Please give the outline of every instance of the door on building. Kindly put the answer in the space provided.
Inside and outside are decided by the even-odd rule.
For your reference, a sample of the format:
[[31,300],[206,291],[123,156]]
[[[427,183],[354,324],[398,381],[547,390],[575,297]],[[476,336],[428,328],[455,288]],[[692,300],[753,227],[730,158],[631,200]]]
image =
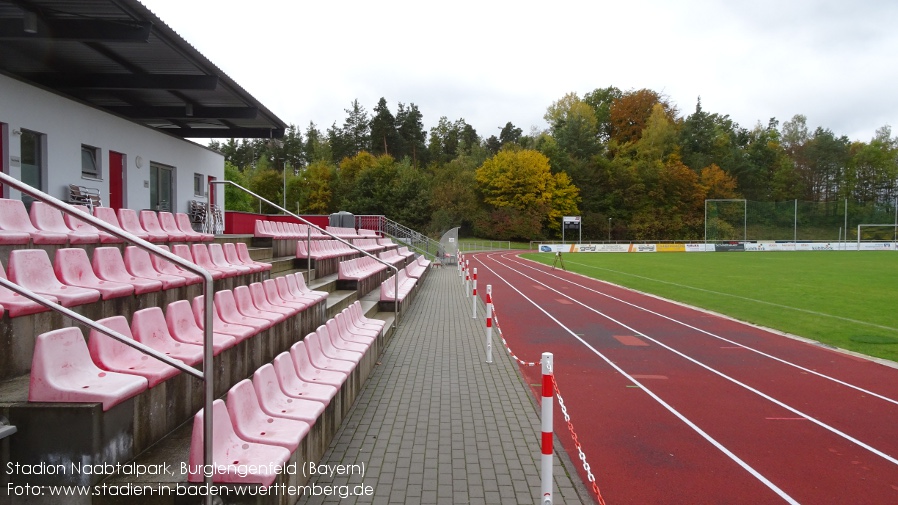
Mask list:
[[[41,191],[45,190],[43,178],[43,135],[39,133],[23,129],[20,136],[21,148],[21,182],[29,185]],[[32,197],[22,194],[22,200],[28,208],[34,200]]]
[[151,163],[150,168],[150,208],[159,211],[171,211],[173,195],[173,168],[161,164]]
[[124,205],[124,200],[123,196],[124,190],[123,186],[125,166],[124,165],[125,156],[121,153],[113,151],[109,151],[109,206],[114,209],[121,209]]

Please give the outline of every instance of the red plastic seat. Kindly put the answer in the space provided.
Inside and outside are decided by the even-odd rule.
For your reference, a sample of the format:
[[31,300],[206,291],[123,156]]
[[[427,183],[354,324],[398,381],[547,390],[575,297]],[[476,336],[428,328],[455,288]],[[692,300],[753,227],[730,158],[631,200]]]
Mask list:
[[272,267],[271,263],[263,262],[257,262],[251,258],[246,243],[239,242],[234,244],[237,251],[238,258],[245,264],[250,265],[255,265],[261,268],[262,271],[270,271]]
[[333,317],[335,323],[339,328],[342,336],[348,340],[354,341],[373,342],[379,335],[379,331],[369,328],[362,328],[352,325],[348,311],[348,307]]
[[311,298],[304,298],[294,295],[289,288],[285,277],[281,276],[274,279],[270,279],[263,282],[263,286],[270,282],[274,282],[278,292],[278,294],[285,302],[304,306],[303,310],[312,305],[313,301]]
[[[165,318],[168,329],[173,338],[181,342],[203,346],[205,342],[204,330],[197,323],[192,309],[188,300],[179,300],[169,304],[165,311]],[[213,354],[217,355],[222,351],[235,345],[238,341],[234,336],[215,332],[213,323]]]
[[[198,266],[188,245],[184,244],[174,244],[171,248],[171,252],[176,255],[189,262]],[[219,280],[225,276],[224,272],[217,270],[213,270],[205,269],[212,276],[214,280]],[[185,271],[185,273],[191,274],[193,273]],[[199,278],[202,282],[202,277]],[[176,265],[177,268],[181,268]]]
[[[42,305],[27,298],[3,286],[0,286],[0,304],[9,315],[12,318],[51,310]],[[59,303],[58,298],[42,293],[42,297],[55,303]],[[7,279],[6,272],[4,268],[0,264],[0,277]]]
[[[100,230],[93,225],[84,221],[69,213],[65,213],[63,219],[66,225],[73,231],[81,233],[96,233],[99,237],[100,243],[104,244],[117,243],[121,243],[124,241],[104,231]],[[91,212],[85,205],[72,205],[76,208],[87,214],[91,214]]]
[[380,333],[386,325],[386,321],[375,319],[365,317],[362,312],[361,304],[358,300],[348,307],[348,311],[351,317],[350,320],[356,327],[363,328],[374,329]]
[[135,246],[126,246],[123,258],[127,271],[135,277],[143,278],[162,282],[162,289],[169,289],[178,288],[186,285],[187,281],[185,277],[177,275],[164,274],[157,271],[152,264],[151,255],[147,251]]
[[214,240],[214,235],[205,233],[196,232],[192,226],[188,215],[184,213],[177,213],[174,215],[179,230],[187,235],[189,241],[197,241],[208,242]]
[[236,270],[238,273],[237,275],[252,273],[253,269],[248,266],[243,265],[242,263],[234,264],[228,261],[221,243],[211,243],[207,245],[209,254],[213,264],[218,267],[224,269]]
[[314,304],[326,299],[328,295],[326,292],[320,291],[313,291],[306,286],[304,277],[300,272],[295,274],[288,274],[284,276],[288,286],[295,296],[301,297],[310,300]]
[[[184,277],[187,285],[191,285],[199,283],[203,281],[202,277],[198,275],[183,269],[178,265],[158,255],[150,255],[150,259],[153,266],[156,271],[162,274]],[[168,246],[159,244],[158,247],[168,252],[171,252]]]
[[275,357],[272,363],[281,390],[289,396],[321,402],[326,406],[337,394],[338,388],[331,385],[304,381],[299,376],[289,352],[284,352]]
[[238,311],[245,316],[262,319],[270,320],[272,324],[276,324],[286,320],[287,315],[282,313],[265,311],[257,307],[254,302],[250,289],[246,286],[238,286],[233,289],[233,294]]
[[310,425],[303,421],[271,416],[265,413],[261,407],[252,383],[249,379],[244,379],[233,386],[228,392],[226,405],[229,416],[235,432],[242,439],[247,441],[283,447],[291,452],[295,452],[302,440],[310,431]]
[[255,371],[252,382],[262,410],[268,415],[303,421],[311,426],[315,424],[325,410],[325,405],[318,401],[295,398],[284,393],[281,389],[273,366],[269,363],[264,365]]
[[331,358],[323,353],[320,342],[320,337],[317,332],[312,332],[303,339],[309,358],[313,366],[318,369],[344,373],[349,374],[356,368],[356,362]]
[[309,305],[307,302],[296,299],[284,299],[278,290],[276,280],[268,279],[262,282],[262,286],[269,301],[272,305],[284,307],[290,307],[295,308],[298,313],[306,309]]
[[94,216],[106,222],[111,225],[119,228],[132,234],[144,240],[149,240],[149,234],[145,232],[142,228],[138,229],[126,229],[121,223],[115,210],[109,207],[94,207],[93,212]]
[[[260,330],[252,326],[228,323],[221,319],[214,304],[212,313],[213,329],[214,332],[232,336],[239,342],[256,335]],[[204,316],[204,296],[201,295],[195,298],[191,304],[191,308],[198,327],[202,329],[205,327]]]
[[184,242],[186,239],[186,235],[178,231],[173,236],[162,228],[159,221],[156,212],[148,210],[141,210],[138,214],[138,221],[141,227],[149,233],[151,237],[157,237],[162,240],[152,240],[150,241],[173,242]]
[[257,333],[269,328],[275,324],[274,320],[270,319],[253,317],[244,314],[238,309],[234,294],[231,290],[222,290],[215,293],[214,298],[214,305],[217,312],[222,321],[232,324],[254,327]]
[[[213,481],[219,483],[250,484],[259,484],[266,486],[272,485],[291,457],[291,451],[283,447],[247,441],[239,437],[235,431],[225,403],[220,400],[215,400],[212,407],[213,425],[212,457],[211,468]],[[194,418],[188,463],[188,482],[200,483],[204,481],[204,411],[200,410]]]
[[36,337],[31,369],[29,393],[29,402],[77,402],[102,403],[105,412],[119,403],[146,390],[148,386],[147,380],[141,376],[124,374],[102,370],[92,362],[83,334],[79,328],[69,327],[41,334]]
[[283,314],[287,318],[291,317],[300,312],[299,308],[293,306],[285,305],[275,306],[269,299],[262,283],[255,282],[249,285],[249,289],[253,303],[259,310]]
[[250,273],[258,273],[266,269],[259,264],[254,263],[246,264],[239,256],[235,244],[231,242],[222,244],[222,248],[225,258],[229,264],[249,268]]
[[[231,277],[239,274],[239,270],[229,269],[222,268],[214,264],[209,253],[207,245],[202,243],[194,243],[189,248],[195,264],[209,272],[215,280],[227,277]],[[180,244],[173,246],[173,250],[179,249]]]
[[16,245],[27,244],[29,238],[36,244],[46,244],[53,245],[66,244],[68,237],[66,233],[44,232],[34,227],[22,201],[10,199],[0,199],[0,232],[0,243]]
[[100,299],[101,294],[98,290],[62,284],[56,276],[46,251],[39,249],[26,249],[10,251],[8,271],[9,280],[36,293],[51,295],[57,298],[60,304],[66,307],[71,307],[94,302]]
[[332,345],[339,350],[355,351],[364,354],[367,350],[371,342],[361,342],[357,340],[350,340],[351,336],[344,336],[344,333],[338,325],[335,319],[332,318],[327,320],[325,326]]
[[180,342],[173,337],[169,331],[163,312],[160,307],[151,307],[134,312],[132,318],[132,333],[136,340],[167,355],[180,360],[189,365],[195,365],[203,361],[203,347],[198,345]]
[[92,261],[92,266],[95,273],[98,277],[105,280],[131,284],[135,289],[135,294],[139,295],[158,291],[162,289],[163,284],[161,281],[134,276],[127,270],[120,250],[115,247],[101,247],[94,250]]
[[168,241],[168,235],[157,232],[153,232],[145,229],[141,224],[137,212],[133,209],[121,208],[117,210],[117,216],[122,229],[142,238],[141,234],[146,236],[145,240],[156,243]]
[[101,279],[94,273],[89,259],[85,250],[81,248],[65,248],[56,251],[53,268],[56,276],[63,284],[98,290],[101,294],[103,300],[133,295],[134,291],[134,285]]
[[324,324],[316,329],[316,333],[318,336],[318,343],[323,353],[330,358],[348,361],[358,364],[364,356],[362,352],[353,351],[337,348],[334,344],[329,331]]
[[313,383],[330,385],[339,388],[344,384],[348,377],[348,372],[316,368],[313,364],[310,358],[306,343],[300,341],[292,345],[289,352],[298,376],[304,381]]
[[[141,376],[148,380],[148,387],[151,388],[178,374],[180,370],[108,336],[96,330],[91,329],[88,344],[88,349],[93,360],[100,368],[110,371]],[[97,321],[98,323],[127,337],[134,339],[127,321],[124,316],[116,316]]]
[[[169,236],[169,241],[195,241],[187,233],[180,230],[174,216],[171,212],[165,212],[161,211],[155,216],[159,225],[161,231]],[[143,213],[141,213],[141,223],[143,224]]]
[[35,228],[45,233],[54,233],[66,235],[68,238],[68,243],[72,245],[89,244],[93,244],[101,242],[98,232],[78,231],[74,231],[66,225],[62,213],[58,210],[43,202],[37,201],[33,201],[29,212],[31,221]]

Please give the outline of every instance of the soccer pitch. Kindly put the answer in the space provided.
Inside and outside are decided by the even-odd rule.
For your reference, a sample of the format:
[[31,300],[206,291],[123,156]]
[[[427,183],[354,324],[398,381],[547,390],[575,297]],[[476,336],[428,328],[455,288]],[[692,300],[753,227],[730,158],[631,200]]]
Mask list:
[[[898,361],[898,254],[889,251],[847,252],[814,252],[670,253],[573,253],[562,256],[567,270],[713,311],[744,321],[819,341],[823,343],[877,357]],[[555,257],[552,253],[530,253],[522,256],[551,265]]]

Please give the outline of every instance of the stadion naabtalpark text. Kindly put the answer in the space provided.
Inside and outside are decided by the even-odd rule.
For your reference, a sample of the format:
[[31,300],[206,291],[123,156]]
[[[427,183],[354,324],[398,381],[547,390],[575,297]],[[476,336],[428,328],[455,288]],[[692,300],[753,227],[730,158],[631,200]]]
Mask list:
[[539,244],[538,252],[559,253],[588,253],[592,252],[605,253],[703,252],[766,252],[789,251],[898,251],[898,243],[892,242],[811,242],[779,242],[775,241],[741,242],[734,241],[721,243],[696,243],[618,244]]

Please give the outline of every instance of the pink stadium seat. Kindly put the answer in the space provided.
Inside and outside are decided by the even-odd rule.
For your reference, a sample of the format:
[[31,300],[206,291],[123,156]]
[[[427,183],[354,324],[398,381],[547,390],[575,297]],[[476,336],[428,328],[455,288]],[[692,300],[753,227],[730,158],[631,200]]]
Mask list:
[[234,264],[230,263],[225,255],[222,244],[218,243],[211,243],[207,245],[209,254],[213,264],[217,267],[228,270],[237,271],[237,275],[240,275],[252,273],[252,268],[241,264]]
[[331,358],[324,354],[321,348],[320,337],[316,332],[312,332],[305,337],[304,341],[308,355],[313,366],[318,369],[349,374],[356,368],[356,362]]
[[168,329],[164,314],[160,307],[152,307],[134,312],[132,319],[132,333],[136,340],[167,355],[180,360],[189,365],[195,365],[203,361],[203,347],[198,345],[180,342],[173,338]]
[[[179,229],[174,215],[170,212],[164,212],[160,211],[156,216],[161,230],[169,236],[169,240],[182,242],[189,241],[199,241],[196,239],[191,238],[195,233],[190,235]],[[141,212],[141,219],[143,219],[143,215]]]
[[[200,267],[208,271],[213,277],[216,280],[227,277],[238,275],[238,271],[234,269],[228,269],[222,268],[214,264],[209,253],[207,245],[202,243],[195,243],[190,246],[190,252],[193,258],[194,263]],[[179,245],[175,245],[172,250],[177,250]]]
[[30,210],[30,219],[35,228],[45,233],[54,233],[67,235],[69,244],[74,245],[99,243],[100,239],[99,235],[96,231],[92,232],[84,231],[73,231],[66,225],[62,213],[58,210],[43,202],[37,201],[32,202]]
[[[178,265],[158,255],[150,255],[150,259],[153,266],[160,274],[180,276],[185,279],[187,285],[191,285],[203,282],[203,277],[183,269]],[[169,246],[163,245],[158,245],[159,248],[171,253]],[[192,256],[190,260],[192,264]]]
[[168,241],[168,235],[147,230],[140,224],[140,220],[135,209],[121,208],[117,210],[117,216],[121,226],[125,230],[139,237],[155,243]]
[[365,343],[349,340],[343,336],[342,332],[335,319],[332,318],[326,321],[325,325],[331,343],[335,349],[340,350],[352,351],[364,354],[370,345],[370,341]]
[[[212,480],[217,483],[248,484],[259,484],[267,487],[274,483],[278,476],[278,469],[283,467],[291,458],[291,452],[283,447],[247,441],[239,437],[235,431],[225,403],[220,400],[215,400],[212,407],[213,425],[212,432],[213,436],[212,447],[213,458],[212,467],[213,473]],[[200,410],[194,418],[189,456],[188,481],[198,483],[204,480],[203,466],[204,462],[204,411]]]
[[369,347],[378,338],[378,332],[374,330],[364,329],[360,329],[351,325],[348,321],[348,316],[345,309],[340,313],[336,314],[333,320],[338,330],[340,337],[349,342],[355,342],[364,344]]
[[266,269],[261,264],[251,263],[245,263],[239,256],[235,244],[231,242],[222,244],[223,253],[228,264],[246,267],[250,269],[250,273],[258,273]]
[[245,316],[261,319],[271,320],[272,324],[276,324],[286,320],[287,315],[282,313],[265,311],[257,307],[254,302],[250,289],[246,286],[238,286],[233,289],[233,294],[238,311]]
[[[197,323],[192,309],[188,300],[179,300],[169,304],[165,311],[165,318],[168,329],[173,338],[181,342],[203,346],[205,341],[204,331]],[[215,332],[213,323],[213,354],[217,355],[222,351],[235,345],[238,341],[234,336]]]
[[[141,210],[138,214],[138,221],[140,225],[151,237],[151,242],[184,242],[187,236],[177,231],[174,236],[162,229],[155,211],[145,210]],[[121,216],[119,221],[122,221]]]
[[115,247],[101,247],[94,250],[92,261],[92,266],[97,277],[105,280],[131,284],[135,289],[135,294],[139,295],[152,292],[160,291],[163,285],[162,281],[133,276],[127,269],[120,250]]
[[[194,256],[191,247],[185,244],[174,244],[171,249],[174,254],[204,269],[216,280],[222,279],[226,276],[226,272],[213,268],[212,267],[211,262],[206,254],[206,266],[202,265]],[[200,244],[192,244],[196,246]]]
[[[88,345],[89,352],[94,362],[101,368],[109,371],[142,376],[148,381],[149,388],[153,388],[160,383],[180,373],[178,369],[110,337],[96,330],[91,329]],[[98,323],[127,337],[134,339],[127,321],[124,316],[115,316],[97,321]]]
[[305,341],[301,341],[294,344],[290,349],[290,354],[299,377],[304,381],[313,383],[330,385],[339,388],[343,385],[348,377],[348,373],[335,370],[328,370],[316,368],[311,361],[306,345]]
[[[233,336],[239,342],[256,335],[260,330],[254,327],[243,325],[228,323],[221,319],[215,306],[213,305],[212,315],[213,327],[213,332]],[[204,328],[204,296],[195,297],[191,304],[191,308],[195,319],[199,328]]]
[[38,249],[26,249],[10,251],[8,273],[10,281],[37,293],[51,295],[57,298],[60,304],[66,307],[71,307],[94,302],[100,299],[101,294],[98,290],[66,285],[62,284],[55,275],[53,267],[45,250]]
[[285,275],[288,286],[295,295],[305,298],[311,299],[315,303],[324,300],[328,297],[328,293],[323,291],[315,291],[307,287],[302,273],[297,273],[295,274],[289,274]]
[[292,317],[301,311],[295,307],[286,305],[276,306],[269,300],[263,285],[257,282],[249,285],[249,289],[253,303],[258,309],[263,311],[283,314],[287,318]]
[[214,305],[218,314],[222,321],[232,324],[253,327],[257,333],[269,328],[275,324],[274,320],[270,319],[253,317],[244,314],[238,309],[234,294],[231,290],[222,290],[215,293],[214,298]]
[[329,385],[311,382],[303,381],[299,376],[289,352],[284,352],[275,357],[272,363],[280,388],[287,395],[293,397],[317,401],[327,406],[336,395],[338,391],[337,387]]
[[[285,276],[274,278],[273,282],[274,282],[278,291],[278,295],[287,302],[298,305],[302,305],[304,309],[312,305],[313,300],[309,298],[304,298],[296,296],[289,290]],[[264,281],[263,285],[272,281],[271,279]]]
[[302,440],[310,431],[310,425],[303,421],[271,416],[263,412],[251,381],[246,378],[232,387],[227,394],[227,410],[236,433],[241,439],[252,442],[283,447],[291,452],[295,452]]
[[169,289],[178,288],[186,285],[187,280],[184,276],[164,274],[157,271],[152,264],[151,255],[146,251],[135,246],[126,246],[123,258],[127,271],[133,276],[162,282],[162,289]]
[[278,289],[275,280],[268,279],[262,282],[263,289],[270,303],[275,306],[284,307],[290,307],[296,309],[296,312],[300,312],[308,307],[308,303],[298,300],[291,299],[289,300],[282,298]]
[[[82,220],[69,213],[65,213],[63,217],[65,224],[73,231],[80,233],[96,233],[99,237],[100,243],[104,244],[115,243],[122,243],[122,240],[104,231],[100,230],[93,225]],[[91,212],[85,205],[72,205],[76,208],[87,214],[91,214]]]
[[144,240],[149,240],[149,234],[142,230],[142,228],[138,230],[129,230],[124,228],[121,223],[115,210],[109,207],[94,207],[93,212],[94,216],[106,222],[111,225],[124,230]]
[[318,336],[318,343],[323,353],[330,358],[354,362],[357,365],[363,357],[363,353],[361,352],[340,349],[334,346],[333,341],[326,326],[322,325],[317,328],[316,332]]
[[235,244],[238,256],[242,261],[243,263],[248,265],[253,264],[261,267],[262,271],[270,271],[272,267],[270,263],[254,261],[250,256],[247,245],[241,242]]
[[[5,287],[0,286],[0,303],[11,318],[42,312],[50,310],[42,305],[27,298]],[[45,294],[41,296],[55,303],[59,303],[58,298]],[[0,264],[0,277],[7,279],[5,270]]]
[[359,328],[367,328],[374,329],[381,332],[387,323],[383,320],[368,318],[363,315],[361,307],[361,304],[358,300],[348,307],[352,322]]
[[255,371],[252,382],[262,410],[268,415],[303,421],[313,426],[325,410],[325,405],[318,401],[295,398],[287,395],[280,389],[275,370],[270,363],[264,365]]
[[102,403],[104,412],[119,403],[144,391],[148,386],[146,378],[135,375],[128,375],[103,370],[97,367],[91,359],[84,337],[80,329],[73,327],[69,327],[37,335],[33,354],[29,392],[29,402],[79,402]]
[[200,233],[195,231],[192,226],[188,215],[184,213],[175,213],[175,219],[178,227],[181,232],[185,233],[190,241],[197,241],[208,242],[214,240],[214,235],[205,233]]
[[134,291],[134,285],[119,282],[103,280],[95,275],[85,249],[79,248],[66,248],[57,250],[54,261],[54,271],[57,278],[64,284],[97,290],[101,293],[103,300],[132,295]]
[[28,244],[27,238],[31,239],[34,244],[46,244],[51,245],[66,244],[68,237],[66,233],[44,232],[34,227],[22,201],[10,199],[0,199],[0,231],[4,232],[0,237],[3,244]]

